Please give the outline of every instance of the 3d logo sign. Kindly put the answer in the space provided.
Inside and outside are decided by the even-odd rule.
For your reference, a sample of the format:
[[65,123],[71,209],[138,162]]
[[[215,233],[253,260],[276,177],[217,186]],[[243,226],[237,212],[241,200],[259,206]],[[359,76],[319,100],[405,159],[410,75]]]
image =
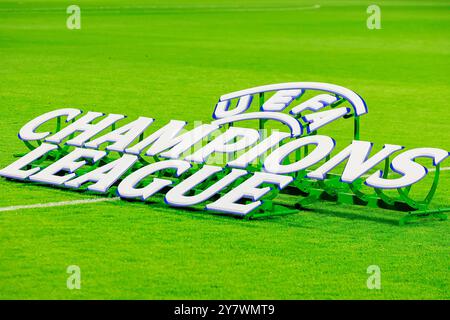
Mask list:
[[[162,198],[169,206],[182,207],[192,206],[217,212],[252,218],[291,213],[316,201],[333,201],[409,212],[407,219],[433,215],[443,219],[445,209],[429,210],[429,205],[437,187],[441,163],[449,156],[448,151],[436,148],[418,148],[405,150],[403,146],[386,144],[377,152],[372,152],[372,142],[360,140],[360,117],[368,112],[365,102],[357,93],[343,87],[325,83],[298,82],[262,86],[223,95],[214,109],[212,122],[186,130],[187,122],[173,120],[153,130],[155,119],[144,116],[121,126],[116,125],[125,115],[88,112],[83,115],[79,109],[66,108],[48,112],[28,122],[20,129],[19,137],[31,151],[0,171],[0,175],[9,179],[22,180],[48,185],[119,196],[123,199],[153,202]],[[332,124],[342,125],[350,122],[353,126],[352,140],[345,146],[338,146],[333,138],[317,133]],[[411,196],[411,187],[426,177],[430,172],[423,163],[427,158],[433,167],[434,178],[425,197],[419,201]],[[56,121],[56,128],[51,132],[43,128]]]

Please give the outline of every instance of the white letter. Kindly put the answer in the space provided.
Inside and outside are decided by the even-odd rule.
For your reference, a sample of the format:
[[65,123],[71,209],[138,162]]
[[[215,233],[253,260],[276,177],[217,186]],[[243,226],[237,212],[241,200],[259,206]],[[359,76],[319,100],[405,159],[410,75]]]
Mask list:
[[94,184],[89,186],[88,189],[94,191],[105,193],[133,164],[137,161],[138,157],[134,155],[123,155],[122,157],[116,160],[102,166],[96,169],[67,182],[63,185],[73,188],[79,188],[83,184],[87,182],[98,182]]
[[230,100],[220,101],[218,102],[214,111],[213,116],[216,119],[224,118],[239,114],[245,112],[249,107],[252,101],[252,95],[247,95],[239,98],[237,105],[234,109],[230,110],[229,109],[230,104]]
[[39,171],[41,169],[37,167],[27,170],[20,170],[24,167],[43,156],[50,151],[58,148],[58,146],[44,143],[37,148],[31,151],[4,169],[0,170],[0,176],[4,176],[4,177],[17,179],[24,180],[29,176]]
[[158,171],[172,168],[177,170],[176,175],[178,177],[190,168],[191,166],[188,162],[180,160],[167,160],[150,164],[134,172],[125,178],[119,185],[117,191],[121,198],[134,198],[139,197],[145,200],[167,186],[171,185],[172,181],[165,179],[154,178],[152,182],[143,188],[134,188],[137,184],[148,176]]
[[[69,180],[75,177],[76,174],[73,172],[81,167],[86,164],[86,161],[75,161],[81,158],[91,158],[94,163],[106,155],[106,152],[102,151],[85,149],[77,148],[70,153],[44,169],[38,173],[30,177],[30,180],[56,185],[60,185]],[[69,171],[70,174],[62,176],[55,175],[61,171]]]
[[375,265],[372,265],[367,267],[367,274],[371,274],[370,275],[367,280],[366,284],[368,289],[381,289],[381,270],[379,266]]
[[19,133],[19,139],[29,141],[35,140],[39,140],[43,139],[51,133],[49,132],[36,133],[35,131],[39,126],[48,121],[55,118],[63,116],[67,116],[66,123],[73,119],[81,113],[81,111],[77,109],[68,108],[64,109],[60,109],[45,113],[45,114],[41,115],[30,121],[22,127]]
[[67,273],[70,274],[66,282],[67,286],[68,289],[71,290],[76,289],[80,289],[81,287],[81,271],[79,266],[75,265],[71,265],[67,267]]
[[278,91],[263,104],[262,109],[262,110],[267,111],[283,111],[292,101],[300,96],[304,91],[305,90],[299,89],[290,89],[288,90],[282,90]]
[[85,147],[89,148],[98,149],[101,144],[107,142],[115,142],[114,144],[107,146],[107,150],[122,152],[124,152],[124,149],[136,139],[139,135],[143,133],[146,129],[155,119],[144,117],[139,117],[138,119],[117,129],[102,136],[90,142],[85,143]]
[[[258,188],[261,184],[266,183],[275,184],[279,186],[279,189],[282,189],[288,185],[293,179],[292,177],[266,173],[257,172],[247,180],[226,194],[216,201],[206,206],[207,210],[212,210],[231,213],[239,215],[245,215],[252,211],[262,203],[259,199],[272,189],[270,187]],[[243,198],[249,198],[254,202],[247,204],[239,204],[235,202]]]
[[367,9],[367,14],[371,14],[367,19],[367,28],[371,30],[376,29],[381,29],[381,11],[379,6],[375,5],[369,5]]
[[391,164],[391,167],[394,171],[403,175],[401,178],[393,179],[386,179],[382,178],[382,171],[379,170],[369,177],[365,182],[365,184],[376,188],[388,189],[405,187],[413,184],[419,181],[425,177],[427,173],[427,169],[423,166],[413,161],[419,157],[424,157],[433,159],[433,165],[436,166],[448,157],[449,153],[445,150],[433,148],[418,148],[409,150],[401,154],[394,158]]
[[402,149],[402,146],[386,144],[380,151],[370,158],[368,160],[372,147],[372,143],[365,141],[358,141],[354,140],[351,145],[348,146],[332,158],[319,168],[307,174],[307,177],[321,180],[325,179],[326,174],[342,162],[348,158],[347,164],[340,180],[347,183],[350,183],[357,179],[386,158],[395,152]]
[[71,30],[76,29],[81,29],[81,25],[80,8],[78,5],[71,5],[67,7],[66,12],[67,14],[71,14],[67,19],[66,24],[67,28]]
[[76,132],[84,132],[73,139],[66,142],[67,145],[77,146],[81,147],[84,143],[97,134],[119,120],[124,118],[125,116],[117,114],[110,114],[104,119],[95,124],[91,124],[92,121],[104,115],[103,113],[95,112],[89,112],[84,116],[77,120],[54,135],[46,139],[46,141],[58,144],[64,139],[72,134]]
[[310,133],[317,130],[325,125],[338,119],[350,112],[350,108],[341,107],[343,108],[339,108],[320,112],[314,113],[309,114],[301,118],[306,122],[310,124],[307,127],[307,132]]
[[[234,127],[230,127],[229,129],[215,139],[199,150],[191,155],[185,157],[185,160],[192,161],[199,163],[205,162],[208,156],[215,152],[230,153],[245,149],[255,143],[260,137],[258,131],[254,129]],[[239,138],[238,142],[230,143],[229,142],[237,138]]]
[[279,145],[282,140],[290,136],[290,133],[278,132],[273,132],[269,137],[265,139],[260,143],[236,159],[228,163],[227,166],[232,167],[241,168],[245,169],[248,165],[258,157],[263,155],[266,152],[272,148]]
[[151,145],[151,147],[147,150],[146,155],[153,156],[167,149],[171,148],[170,150],[160,155],[163,157],[174,159],[180,157],[179,156],[193,145],[200,141],[211,133],[219,128],[218,126],[207,124],[197,127],[179,136],[177,136],[187,123],[183,121],[171,120],[168,124],[155,132],[133,147],[126,149],[126,153],[140,154],[143,149]]
[[[267,157],[264,163],[264,170],[268,172],[279,174],[283,174],[295,172],[305,169],[317,163],[327,156],[334,149],[334,140],[330,137],[318,135],[314,135],[297,139],[286,144],[277,149]],[[294,163],[286,165],[282,164],[283,160],[287,157],[294,151],[309,144],[317,145],[315,149],[305,157]]]
[[200,193],[192,196],[185,196],[184,194],[216,173],[222,171],[221,167],[204,165],[200,170],[177,185],[166,194],[165,201],[172,206],[188,206],[197,204],[205,201],[226,187],[240,177],[248,173],[244,170],[234,169],[224,177]]

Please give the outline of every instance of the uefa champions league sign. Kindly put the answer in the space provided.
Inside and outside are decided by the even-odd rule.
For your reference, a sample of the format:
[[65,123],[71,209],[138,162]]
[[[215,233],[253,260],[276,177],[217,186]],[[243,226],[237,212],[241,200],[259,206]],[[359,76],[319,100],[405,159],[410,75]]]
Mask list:
[[[310,82],[296,82],[262,86],[222,95],[213,112],[213,121],[187,130],[187,122],[174,119],[152,131],[155,119],[143,116],[126,124],[119,125],[125,115],[88,112],[83,115],[81,110],[70,108],[58,109],[39,116],[25,124],[20,130],[19,137],[31,151],[0,171],[0,175],[6,178],[118,196],[123,199],[153,202],[163,198],[167,205],[178,207],[193,207],[249,218],[254,218],[291,213],[316,201],[330,201],[409,212],[407,219],[429,216],[445,218],[444,209],[429,210],[429,205],[437,188],[440,165],[449,155],[448,151],[436,148],[424,148],[406,149],[401,145],[385,144],[379,152],[372,152],[372,142],[360,140],[360,117],[369,112],[364,100],[354,92],[338,85]],[[352,143],[339,146],[333,138],[319,133],[323,128],[338,120],[352,125]],[[430,174],[434,174],[428,193],[420,199],[413,198],[411,190],[413,186]],[[41,129],[54,122],[56,127],[51,133]],[[285,204],[280,198],[290,199],[293,204]],[[427,159],[433,170],[422,164]]]

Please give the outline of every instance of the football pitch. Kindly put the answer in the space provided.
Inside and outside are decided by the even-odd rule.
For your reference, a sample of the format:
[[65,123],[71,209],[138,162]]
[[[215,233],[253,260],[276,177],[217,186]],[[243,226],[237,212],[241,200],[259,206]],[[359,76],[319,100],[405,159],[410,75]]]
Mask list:
[[[373,1],[298,1],[290,0],[234,1],[117,1],[0,1],[0,106],[1,114],[0,169],[15,161],[14,155],[28,151],[16,134],[26,122],[43,113],[56,109],[70,107],[107,113],[126,114],[130,120],[144,115],[156,119],[155,129],[173,119],[208,122],[221,94],[265,84],[301,81],[313,81],[337,84],[355,91],[367,101],[369,113],[362,118],[361,139],[373,142],[380,149],[386,142],[412,148],[428,146],[450,150],[449,76],[450,72],[450,1],[374,1],[381,8],[381,30],[369,30],[366,25],[368,7]],[[161,201],[147,203],[116,200],[93,202],[86,201],[105,197],[11,181],[0,178],[0,299],[450,299],[450,225],[448,221],[428,220],[399,227],[398,220],[406,213],[331,203],[317,203],[292,215],[251,221],[194,210],[169,207]],[[441,171],[440,183],[433,204],[434,208],[450,206],[450,170]],[[68,4],[78,4],[81,9],[81,30],[69,30],[66,26]],[[81,290],[68,290],[66,283],[69,265],[78,265],[81,271]],[[373,264],[381,268],[381,290],[369,290],[367,268]],[[349,137],[348,130],[337,124],[326,131],[338,141]],[[65,205],[40,207],[2,211],[2,207],[69,202]],[[429,187],[426,183],[419,186],[419,193]],[[450,167],[448,158],[441,167]]]

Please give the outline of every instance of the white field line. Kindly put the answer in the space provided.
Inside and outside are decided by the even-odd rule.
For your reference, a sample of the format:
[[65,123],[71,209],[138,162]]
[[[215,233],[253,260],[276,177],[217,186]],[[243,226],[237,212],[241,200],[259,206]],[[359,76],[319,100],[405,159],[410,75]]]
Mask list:
[[[449,171],[450,169],[450,167],[444,167],[439,170],[441,171]],[[436,171],[436,169],[434,168],[430,169],[427,170],[431,172]]]
[[82,200],[66,201],[58,202],[40,203],[28,205],[24,205],[4,207],[0,207],[0,212],[5,211],[12,211],[26,209],[43,208],[63,206],[78,205],[91,203],[116,201],[120,199],[119,197],[116,197],[112,198],[108,198],[90,199]]
[[[215,5],[207,6],[198,5],[200,6],[114,6],[86,7],[81,10],[92,11],[117,11],[133,9],[138,10],[204,10],[222,12],[253,12],[276,11],[291,11],[312,10],[319,9],[321,6],[317,3],[316,5],[300,7],[237,7],[213,6]],[[65,12],[65,8],[53,7],[49,7],[47,8],[0,8],[0,12],[27,12],[34,11],[38,12],[55,11],[61,11]]]

